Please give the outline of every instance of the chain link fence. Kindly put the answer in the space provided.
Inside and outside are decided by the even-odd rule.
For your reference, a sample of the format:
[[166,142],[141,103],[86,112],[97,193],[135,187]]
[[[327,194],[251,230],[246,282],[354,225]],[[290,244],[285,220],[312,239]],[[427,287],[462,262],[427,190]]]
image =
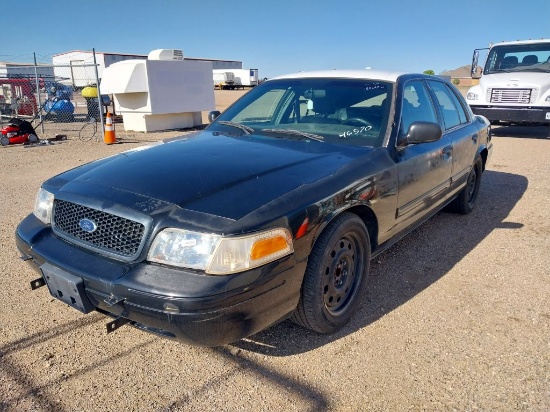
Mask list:
[[71,64],[62,65],[28,64],[19,66],[11,65],[0,74],[0,120],[2,127],[10,122],[13,117],[30,122],[34,128],[39,138],[44,139],[54,138],[59,135],[63,135],[69,139],[98,140],[103,139],[103,121],[106,111],[112,103],[109,96],[100,96],[98,89],[99,82],[97,64],[71,62]]

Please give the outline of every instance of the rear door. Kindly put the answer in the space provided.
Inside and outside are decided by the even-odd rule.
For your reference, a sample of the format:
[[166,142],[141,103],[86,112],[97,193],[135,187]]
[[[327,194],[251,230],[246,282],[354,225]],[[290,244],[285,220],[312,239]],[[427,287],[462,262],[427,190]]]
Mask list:
[[430,80],[428,83],[430,88],[433,92],[437,106],[443,120],[444,130],[444,134],[450,139],[453,149],[453,156],[452,173],[451,177],[453,190],[461,187],[466,181],[474,161],[478,148],[478,128],[473,123],[469,112],[465,108],[465,103],[455,90],[445,83],[440,81]]

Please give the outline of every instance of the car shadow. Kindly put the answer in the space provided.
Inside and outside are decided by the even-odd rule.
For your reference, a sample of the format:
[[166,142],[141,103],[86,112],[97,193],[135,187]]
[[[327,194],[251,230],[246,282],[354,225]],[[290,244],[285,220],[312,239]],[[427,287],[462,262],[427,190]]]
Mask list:
[[444,276],[495,229],[504,229],[513,230],[523,227],[521,223],[507,220],[511,211],[524,194],[528,185],[528,180],[524,176],[488,170],[484,174],[476,208],[471,214],[463,216],[442,211],[411,233],[388,250],[374,258],[371,263],[371,275],[367,293],[363,298],[359,309],[348,325],[338,332],[330,335],[320,335],[302,328],[287,320],[252,336],[232,344],[236,348],[272,356],[288,356],[310,351],[351,334],[366,327],[411,299]]
[[500,126],[496,125],[491,127],[491,132],[493,136],[504,137],[510,137],[528,139],[550,139],[550,126],[524,126],[520,125],[506,126]]

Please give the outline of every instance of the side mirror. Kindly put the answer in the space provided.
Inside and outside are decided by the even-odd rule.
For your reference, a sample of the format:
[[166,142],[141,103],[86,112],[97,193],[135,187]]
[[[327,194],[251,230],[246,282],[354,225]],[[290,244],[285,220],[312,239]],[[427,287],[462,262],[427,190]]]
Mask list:
[[208,115],[208,119],[209,123],[211,123],[222,113],[219,111],[210,111]]
[[474,79],[479,78],[478,73],[477,75],[478,70],[479,50],[475,50],[473,54],[471,68],[471,77]]
[[417,144],[433,142],[438,141],[442,137],[443,131],[440,125],[432,122],[416,121],[410,125],[406,135],[402,136],[399,140],[398,145],[400,148],[409,144]]

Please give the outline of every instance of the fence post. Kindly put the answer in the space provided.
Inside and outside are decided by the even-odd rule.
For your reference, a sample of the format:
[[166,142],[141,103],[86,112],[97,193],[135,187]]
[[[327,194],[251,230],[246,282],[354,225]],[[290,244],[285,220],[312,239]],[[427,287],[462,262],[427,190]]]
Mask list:
[[36,85],[36,91],[38,98],[38,108],[37,108],[39,116],[41,129],[41,134],[44,134],[44,127],[42,119],[42,109],[41,96],[39,80],[38,75],[38,71],[36,58],[36,54],[37,53],[33,52],[34,62],[35,79]]
[[98,100],[99,114],[102,133],[102,136],[106,135],[105,134],[105,128],[103,116],[103,104],[101,95],[99,78],[97,60],[96,62],[96,57],[95,48],[92,49],[93,53],[93,58],[95,70],[96,83],[98,96],[97,95]]

